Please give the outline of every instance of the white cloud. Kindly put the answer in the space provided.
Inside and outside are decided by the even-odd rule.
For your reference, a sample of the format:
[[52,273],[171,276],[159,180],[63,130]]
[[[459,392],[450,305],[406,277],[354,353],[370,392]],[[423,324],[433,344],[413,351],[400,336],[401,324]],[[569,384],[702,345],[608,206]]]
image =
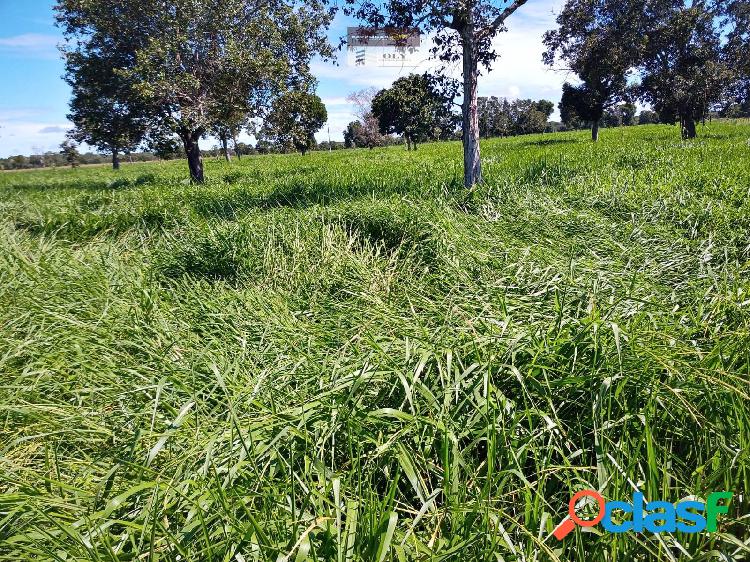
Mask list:
[[64,127],[58,126],[46,126],[39,130],[39,134],[49,134],[64,133],[68,130]]
[[347,101],[346,97],[324,97],[322,100],[326,107],[345,106],[351,105],[349,104],[351,103]]
[[[6,157],[11,155],[36,153],[50,151],[57,151],[60,143],[65,139],[66,132],[72,127],[72,123],[49,123],[20,120],[6,120],[0,118],[0,157]],[[7,111],[2,113],[7,116]]]
[[0,37],[0,52],[17,56],[25,57],[51,59],[58,59],[60,56],[57,46],[61,39],[59,36],[48,34],[29,33],[8,37]]

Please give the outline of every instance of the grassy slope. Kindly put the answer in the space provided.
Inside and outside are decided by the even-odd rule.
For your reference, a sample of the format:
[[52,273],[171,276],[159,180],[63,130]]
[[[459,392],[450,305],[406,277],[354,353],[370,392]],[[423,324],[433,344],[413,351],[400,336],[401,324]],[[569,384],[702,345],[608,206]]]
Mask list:
[[[427,145],[410,154],[400,148],[248,158],[232,165],[210,161],[206,187],[187,186],[185,164],[129,166],[118,174],[102,169],[0,175],[0,560],[36,559],[181,560],[344,560],[668,560],[686,550],[705,560],[713,548],[738,561],[750,533],[747,520],[750,449],[750,140],[750,123],[711,125],[697,142],[682,144],[670,126],[605,130],[596,147],[578,133],[490,140],[483,147],[487,185],[471,195],[461,190],[460,145]],[[572,535],[561,545],[547,535],[564,514],[571,491],[593,486],[612,499],[629,498],[636,483],[649,499],[670,499],[727,489],[736,492],[731,516],[715,535]]]

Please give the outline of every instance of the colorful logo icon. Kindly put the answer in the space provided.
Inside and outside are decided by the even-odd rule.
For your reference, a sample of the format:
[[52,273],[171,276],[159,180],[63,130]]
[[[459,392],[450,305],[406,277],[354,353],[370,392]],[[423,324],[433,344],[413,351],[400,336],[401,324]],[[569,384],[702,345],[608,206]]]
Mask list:
[[[706,502],[684,500],[675,504],[665,501],[645,502],[643,494],[639,492],[634,492],[632,503],[617,501],[606,502],[599,492],[592,490],[583,490],[576,493],[569,502],[569,515],[553,530],[553,535],[561,541],[578,526],[583,527],[592,527],[601,523],[606,532],[617,533],[633,532],[670,533],[679,531],[684,533],[713,532],[717,531],[717,520],[719,515],[728,513],[733,492],[714,492],[709,494]],[[577,505],[583,498],[589,498],[598,505],[598,511],[592,519],[582,519],[576,512]]]

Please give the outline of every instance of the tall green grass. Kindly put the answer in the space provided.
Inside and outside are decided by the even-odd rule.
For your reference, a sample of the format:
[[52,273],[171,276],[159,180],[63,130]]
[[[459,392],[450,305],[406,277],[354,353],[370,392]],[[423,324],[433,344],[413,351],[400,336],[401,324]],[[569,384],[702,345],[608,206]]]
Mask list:
[[[575,133],[487,141],[483,146],[487,182],[470,194],[461,189],[460,144],[429,144],[412,154],[400,148],[246,158],[240,163],[207,162],[207,186],[187,186],[182,163],[129,165],[118,174],[105,169],[0,174],[0,560],[366,561],[445,560],[748,560],[750,556],[750,123],[713,123],[696,142],[680,143],[675,129],[657,126],[607,130],[598,146]],[[716,534],[618,535],[578,530],[561,543],[550,536],[575,490],[596,488],[608,499],[628,500],[636,487],[649,499],[677,500],[727,489],[736,495]]]

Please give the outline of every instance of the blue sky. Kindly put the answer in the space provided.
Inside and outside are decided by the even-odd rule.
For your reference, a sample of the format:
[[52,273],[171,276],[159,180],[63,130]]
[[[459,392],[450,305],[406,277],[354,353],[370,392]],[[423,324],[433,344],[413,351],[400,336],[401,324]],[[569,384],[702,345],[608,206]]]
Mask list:
[[[70,125],[66,118],[69,89],[62,79],[63,67],[56,45],[62,41],[61,31],[54,26],[52,0],[0,0],[0,75],[3,79],[0,95],[0,157],[57,149]],[[479,95],[494,95],[512,98],[552,99],[556,104],[566,75],[546,68],[541,63],[542,33],[554,27],[554,14],[562,4],[562,0],[531,0],[507,21],[508,31],[499,35],[494,44],[501,56],[491,71],[480,78]],[[371,68],[364,69],[348,65],[345,51],[340,57],[338,66],[320,62],[313,63],[313,71],[319,80],[318,93],[326,104],[329,114],[329,124],[317,135],[320,141],[327,139],[329,126],[333,140],[342,140],[342,130],[353,117],[346,97],[350,92],[369,86],[386,87],[400,75],[434,69],[437,63],[426,58],[415,67],[399,69]],[[346,26],[353,23],[337,16],[330,34],[335,39],[345,34]],[[211,138],[201,142],[206,149],[214,143]],[[459,69],[453,68],[453,73],[458,77]]]

